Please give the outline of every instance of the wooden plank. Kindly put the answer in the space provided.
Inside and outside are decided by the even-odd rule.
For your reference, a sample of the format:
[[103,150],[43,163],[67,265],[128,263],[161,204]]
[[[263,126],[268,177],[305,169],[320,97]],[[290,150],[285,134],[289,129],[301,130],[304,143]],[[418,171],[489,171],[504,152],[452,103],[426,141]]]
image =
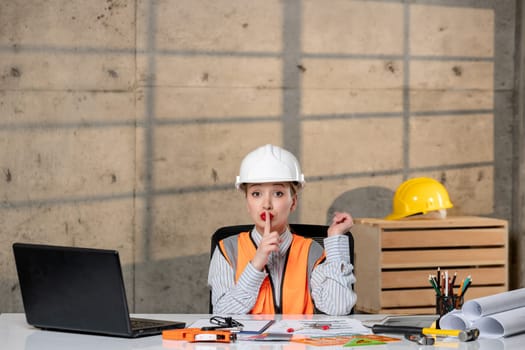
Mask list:
[[[426,269],[424,270],[414,270],[392,271],[387,270],[382,272],[381,277],[381,288],[417,288],[415,287],[431,288],[427,276],[431,274],[436,275],[436,269]],[[455,271],[457,274],[456,285],[459,285],[463,279],[470,275],[471,275],[473,283],[477,286],[491,284],[500,284],[506,287],[507,281],[507,270],[505,266],[500,267],[470,268],[448,270],[452,277]]]
[[372,313],[378,313],[378,309],[376,308],[366,307],[368,306],[356,304],[355,308],[354,306],[355,313],[365,313],[363,314]]
[[417,231],[396,231],[382,232],[381,239],[381,245],[383,249],[388,248],[407,248],[430,247],[444,247],[497,246],[502,246],[507,244],[507,231],[502,228],[490,228],[486,229],[480,228],[474,228],[470,229],[437,229]]
[[435,313],[435,307],[426,307],[404,308],[385,308],[375,309],[367,308],[361,309],[356,307],[355,310],[356,313],[373,314],[379,314],[388,315],[392,314],[399,315],[426,315]]
[[416,315],[422,315],[435,314],[436,310],[435,307],[420,307],[416,308],[395,308],[387,309],[383,308],[372,313],[388,314],[405,315],[409,314]]
[[[381,293],[381,308],[396,307],[404,307],[435,306],[435,294],[433,290],[429,288],[430,289],[417,289],[405,290],[383,291]],[[476,287],[473,286],[467,290],[465,297],[465,301],[472,299],[495,294],[506,291],[506,288],[502,286]]]
[[505,220],[483,217],[456,216],[458,217],[448,217],[445,219],[417,219],[395,220],[387,220],[372,218],[360,218],[354,219],[354,223],[380,227],[380,228],[385,229],[411,228],[446,227],[494,227],[494,226],[507,228],[507,221]]
[[357,281],[354,285],[356,294],[358,295],[357,304],[362,307],[378,309],[380,307],[379,294],[381,289],[380,284],[381,267],[379,265],[381,249],[379,240],[380,236],[378,229],[372,226],[365,225],[354,235],[355,265],[354,273]]
[[381,255],[382,268],[401,268],[434,267],[438,266],[445,267],[449,266],[504,265],[507,263],[507,251],[505,247],[499,248],[467,249],[418,250],[388,251],[383,251]]

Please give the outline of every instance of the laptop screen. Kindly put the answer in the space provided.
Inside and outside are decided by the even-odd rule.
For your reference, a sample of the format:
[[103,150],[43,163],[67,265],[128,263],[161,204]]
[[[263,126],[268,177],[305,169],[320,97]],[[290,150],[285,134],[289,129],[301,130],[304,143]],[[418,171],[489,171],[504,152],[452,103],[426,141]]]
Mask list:
[[27,322],[32,325],[43,328],[112,334],[130,334],[129,314],[118,251],[108,250],[15,243],[13,247]]

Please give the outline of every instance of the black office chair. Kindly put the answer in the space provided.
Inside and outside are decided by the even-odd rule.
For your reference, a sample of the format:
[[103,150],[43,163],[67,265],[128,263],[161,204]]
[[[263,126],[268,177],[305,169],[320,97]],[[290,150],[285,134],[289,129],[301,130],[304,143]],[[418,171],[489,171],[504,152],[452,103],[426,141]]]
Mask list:
[[[327,236],[327,232],[328,226],[324,225],[302,224],[290,224],[291,232],[314,240],[324,247],[323,239]],[[211,238],[210,257],[211,258],[219,241],[233,235],[243,232],[248,232],[253,229],[254,225],[245,225],[227,226],[217,229]],[[351,232],[345,233],[349,238],[349,244],[350,262],[354,265],[354,240]],[[209,313],[213,313],[211,298],[211,292],[210,290]]]

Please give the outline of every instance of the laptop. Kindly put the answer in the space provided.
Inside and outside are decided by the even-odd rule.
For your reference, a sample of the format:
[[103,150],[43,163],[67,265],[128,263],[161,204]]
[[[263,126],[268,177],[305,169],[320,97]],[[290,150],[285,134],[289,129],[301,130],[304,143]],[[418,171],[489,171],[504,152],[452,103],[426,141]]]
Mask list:
[[164,329],[185,328],[184,322],[130,318],[119,256],[118,251],[112,250],[21,243],[13,243],[13,250],[27,323],[39,328],[54,330],[97,334],[131,338],[160,334]]

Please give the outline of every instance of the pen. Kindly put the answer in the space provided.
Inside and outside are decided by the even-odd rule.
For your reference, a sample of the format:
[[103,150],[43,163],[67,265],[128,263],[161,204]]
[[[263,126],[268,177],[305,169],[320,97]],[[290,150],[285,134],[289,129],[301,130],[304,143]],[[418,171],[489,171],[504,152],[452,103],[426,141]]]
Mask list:
[[[311,326],[312,328],[317,329],[326,330],[330,329],[331,324],[329,323],[313,323]],[[297,328],[289,327],[291,328],[287,328],[286,332],[289,333],[293,333],[304,329],[304,327]]]
[[327,330],[331,327],[331,323],[315,323],[311,326],[314,328],[325,330]]
[[315,328],[323,329],[321,330],[326,330],[330,329],[330,325],[326,324],[325,325],[321,325]]

